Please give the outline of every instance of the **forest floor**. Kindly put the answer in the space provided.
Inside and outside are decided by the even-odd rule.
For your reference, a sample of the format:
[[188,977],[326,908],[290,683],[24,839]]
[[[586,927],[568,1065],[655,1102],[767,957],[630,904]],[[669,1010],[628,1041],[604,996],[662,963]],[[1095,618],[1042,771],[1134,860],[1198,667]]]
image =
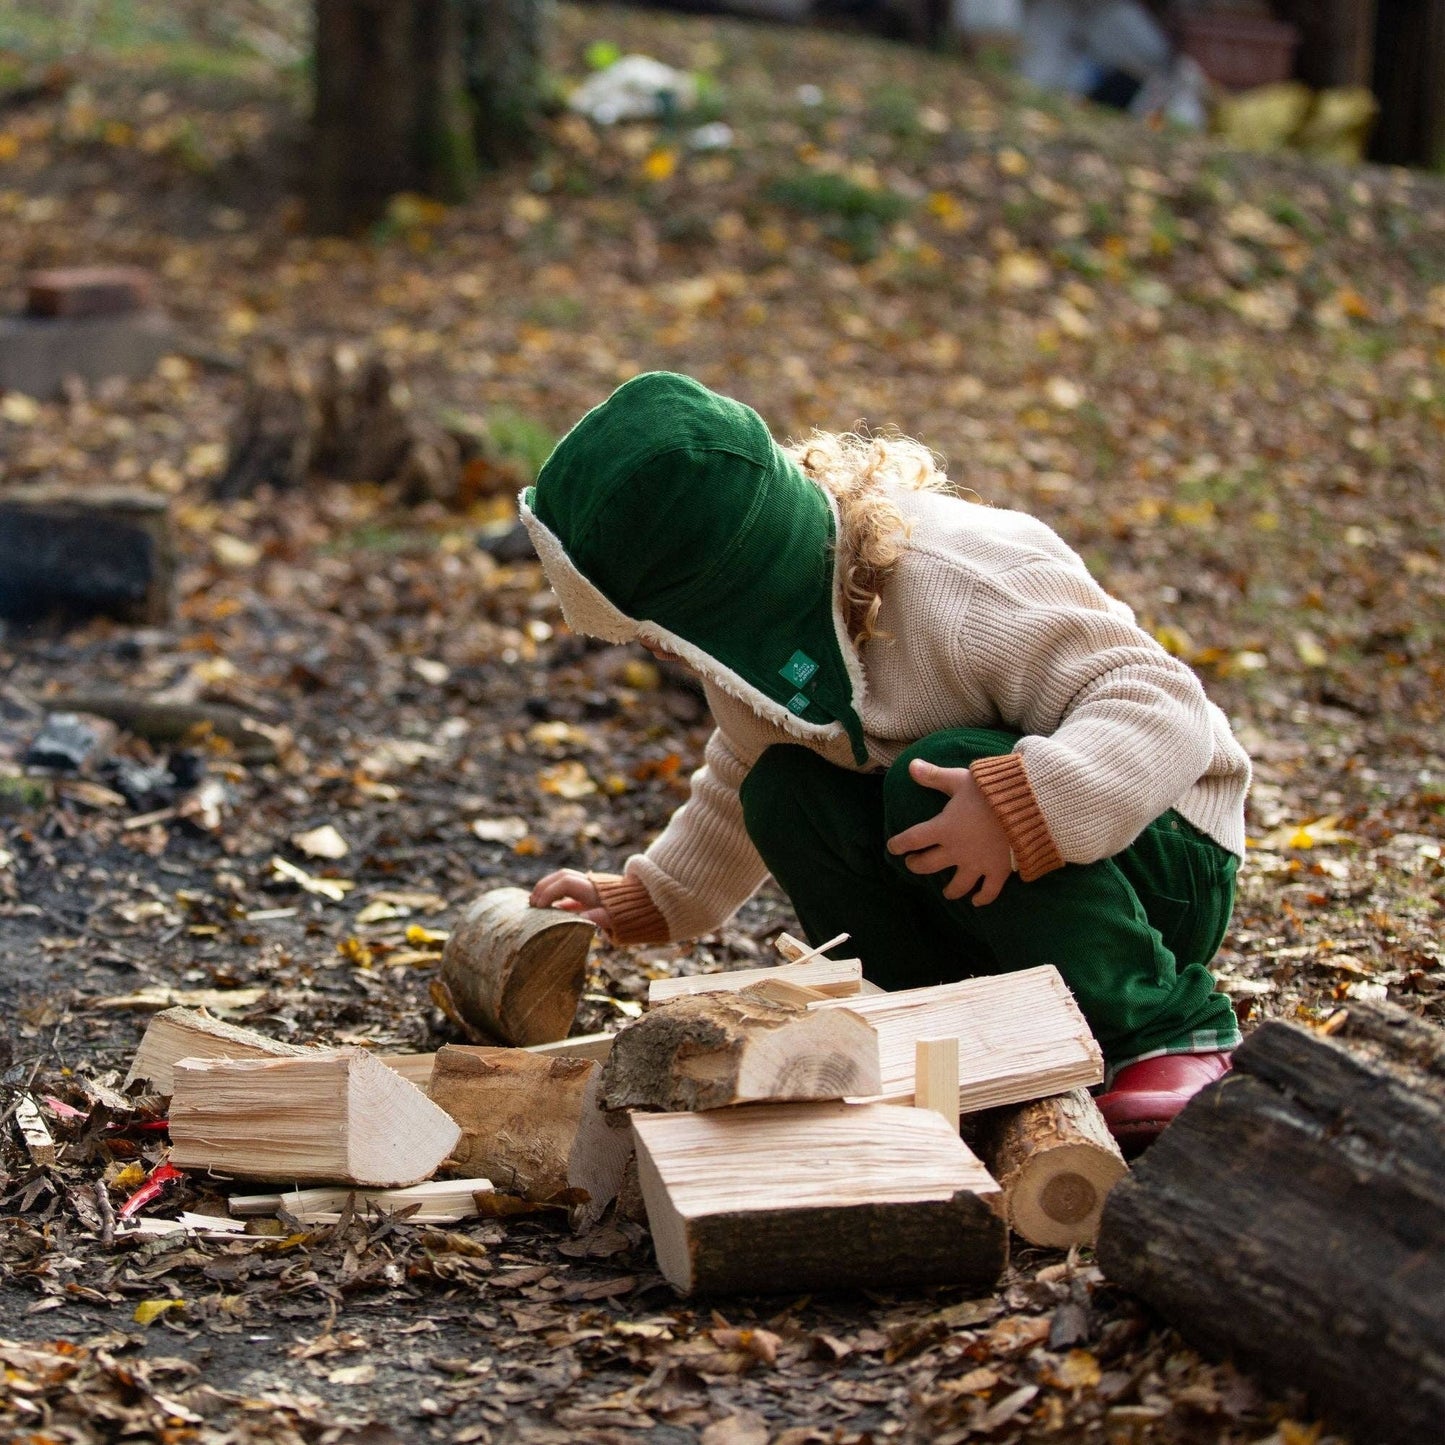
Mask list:
[[[587,407],[640,368],[682,369],[759,407],[778,435],[890,423],[934,446],[961,488],[1044,517],[1203,679],[1255,759],[1248,865],[1218,974],[1243,1019],[1321,1019],[1347,999],[1382,996],[1445,1024],[1445,475],[1445,185],[1427,176],[1233,153],[1033,95],[951,59],[834,35],[592,7],[559,12],[555,68],[575,82],[599,41],[702,73],[704,111],[671,128],[553,118],[536,161],[490,178],[472,203],[447,209],[407,198],[364,240],[308,239],[296,197],[306,158],[297,80],[256,63],[212,66],[143,47],[81,64],[68,84],[0,110],[0,278],[48,265],[125,260],[154,268],[185,341],[151,379],[53,403],[0,397],[0,487],[125,482],[169,494],[183,547],[176,622],[139,631],[109,623],[0,635],[0,992],[10,1084],[87,1107],[86,1081],[115,1085],[158,999],[205,999],[230,1019],[282,1037],[426,1050],[458,1036],[428,995],[442,932],[478,890],[566,866],[616,868],[678,806],[708,730],[699,696],[642,657],[568,636],[536,564],[499,562],[479,546],[512,520],[506,494],[407,508],[379,487],[331,485],[219,505],[210,496],[250,366],[347,344],[390,356],[422,407],[474,417],[509,484]],[[546,1216],[432,1230],[363,1223],[241,1243],[102,1244],[97,1181],[119,1202],[160,1148],[53,1117],[61,1163],[35,1171],[6,1138],[0,1185],[0,1337],[0,1421],[33,1440],[366,1441],[652,1440],[713,1445],[894,1440],[1322,1441],[1327,1431],[1286,1388],[1204,1360],[1102,1279],[1087,1257],[1018,1249],[1000,1294],[677,1302],[639,1230],[607,1226],[579,1240]],[[90,776],[25,779],[20,762],[50,694],[105,684],[232,702],[286,734],[279,763],[248,764],[216,742],[154,755],[134,739]],[[578,1033],[635,1015],[649,976],[755,961],[790,915],[766,892],[717,935],[683,947],[596,951]],[[347,841],[345,857],[317,862],[291,840],[328,823]],[[195,1182],[150,1211],[222,1205]],[[300,887],[275,858],[336,881],[331,899]],[[732,128],[719,148],[697,148],[702,121]]]

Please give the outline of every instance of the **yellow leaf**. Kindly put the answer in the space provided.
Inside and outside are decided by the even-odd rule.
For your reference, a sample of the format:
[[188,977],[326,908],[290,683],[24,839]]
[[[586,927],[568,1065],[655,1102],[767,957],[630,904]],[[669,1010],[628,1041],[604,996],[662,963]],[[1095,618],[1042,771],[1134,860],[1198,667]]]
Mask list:
[[211,548],[216,560],[225,566],[244,567],[252,566],[261,559],[262,553],[260,548],[249,542],[224,533],[217,533],[211,539]]
[[1206,499],[1197,503],[1177,502],[1170,507],[1171,519],[1182,525],[1202,529],[1212,528],[1216,522],[1216,509],[1212,500]]
[[168,1298],[160,1298],[141,1301],[137,1305],[133,1314],[134,1321],[143,1326],[149,1326],[170,1310],[184,1309],[185,1303],[184,1299]]
[[145,1181],[146,1173],[144,1166],[137,1162],[132,1161],[119,1170],[109,1182],[112,1187],[120,1191],[130,1191],[139,1187]]
[[620,671],[619,678],[623,685],[637,691],[656,691],[661,683],[659,670],[653,663],[639,659],[629,659]]
[[373,952],[355,936],[349,936],[337,942],[336,951],[344,958],[358,967],[365,969],[370,967],[374,960]]
[[1060,1387],[1069,1389],[1090,1388],[1098,1384],[1102,1373],[1098,1360],[1087,1350],[1075,1349],[1068,1352],[1053,1373],[1053,1383]]
[[994,275],[1001,289],[1015,291],[1034,290],[1046,285],[1050,276],[1049,267],[1042,259],[1030,252],[1019,251],[1007,254],[999,262]]
[[1316,1422],[1308,1425],[1288,1419],[1279,1421],[1277,1432],[1281,1445],[1316,1445],[1323,1432],[1323,1422]]
[[575,761],[568,761],[540,771],[537,776],[538,787],[544,792],[570,800],[578,799],[597,792],[597,784],[591,779],[582,763]]
[[33,424],[40,417],[40,407],[37,401],[22,392],[10,391],[0,402],[0,417],[14,424],[23,426]]
[[415,947],[419,947],[426,944],[441,944],[446,942],[449,936],[448,931],[430,930],[418,924],[408,925],[405,935],[406,941]]
[[0,162],[12,161],[19,153],[21,146],[20,138],[12,133],[0,132]]
[[1307,631],[1298,631],[1294,639],[1296,651],[1302,663],[1307,667],[1316,668],[1326,666],[1329,656],[1314,635]]
[[670,179],[676,171],[679,153],[674,149],[667,146],[653,150],[647,157],[642,165],[642,173],[646,179],[656,182]]
[[1183,629],[1165,624],[1155,629],[1153,634],[1157,642],[1170,654],[1188,661],[1195,656],[1196,650],[1193,641]]

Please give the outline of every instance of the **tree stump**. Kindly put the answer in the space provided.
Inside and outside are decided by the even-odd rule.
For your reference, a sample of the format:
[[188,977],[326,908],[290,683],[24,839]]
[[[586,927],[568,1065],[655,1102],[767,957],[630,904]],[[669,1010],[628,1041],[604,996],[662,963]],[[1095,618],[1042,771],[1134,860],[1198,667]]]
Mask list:
[[1445,1033],[1391,1005],[1352,1004],[1329,1035],[1280,1022],[1265,1023],[1236,1053],[1234,1072],[1199,1094],[1108,1197],[1098,1244],[1098,1260],[1109,1277],[1132,1290],[1202,1347],[1237,1357],[1309,1392],[1318,1406],[1359,1430],[1361,1439],[1412,1442],[1437,1438],[1445,1415]]
[[881,1089],[877,1035],[869,1024],[846,1010],[817,1011],[746,992],[686,996],[658,1006],[617,1034],[603,1072],[602,1095],[607,1108],[671,1111],[716,1109],[744,1102],[826,1100],[876,1095]]
[[979,1152],[1004,1193],[1005,1216],[1010,1227],[1025,1240],[1036,1245],[1060,1248],[1094,1243],[1107,1195],[1129,1169],[1096,1104],[1085,1089],[1077,1090],[994,1112],[980,1119],[977,1140]]
[[485,894],[469,905],[447,941],[442,957],[441,980],[461,1018],[485,1035],[506,1044],[524,1046],[554,1042],[567,1037],[585,983],[586,961],[595,929],[589,921],[560,910],[531,908],[525,890],[505,887]]

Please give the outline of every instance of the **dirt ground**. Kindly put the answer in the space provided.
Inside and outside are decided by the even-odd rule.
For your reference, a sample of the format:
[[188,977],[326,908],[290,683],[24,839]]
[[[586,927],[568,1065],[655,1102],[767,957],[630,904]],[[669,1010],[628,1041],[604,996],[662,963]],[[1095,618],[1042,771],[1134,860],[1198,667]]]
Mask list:
[[[276,1037],[427,1051],[459,1036],[428,993],[445,929],[478,890],[566,866],[617,868],[680,803],[709,727],[698,694],[643,656],[570,637],[534,562],[493,556],[514,515],[507,495],[572,419],[637,369],[682,369],[759,407],[779,435],[891,423],[938,449],[958,486],[1047,519],[1159,638],[1195,666],[1255,759],[1250,856],[1218,973],[1243,1019],[1321,1019],[1349,998],[1383,997],[1444,1023],[1445,671],[1445,184],[1426,176],[1237,154],[1024,94],[955,60],[840,36],[590,7],[559,12],[555,69],[575,81],[599,41],[703,73],[703,110],[686,125],[601,128],[559,113],[537,155],[450,210],[408,197],[365,239],[313,240],[299,224],[305,136],[293,72],[157,46],[97,56],[24,103],[0,103],[0,278],[46,264],[126,259],[155,269],[182,339],[152,379],[50,402],[0,397],[0,488],[124,481],[170,495],[183,557],[174,624],[138,630],[103,621],[0,633],[0,982],[5,1080],[88,1113],[47,1116],[64,1147],[57,1167],[34,1170],[7,1133],[0,1183],[0,1418],[23,1440],[707,1442],[1023,1439],[1318,1442],[1331,1437],[1287,1386],[1205,1361],[1101,1278],[1089,1259],[1020,1248],[996,1298],[877,1296],[680,1303],[655,1271],[643,1230],[609,1223],[579,1238],[549,1215],[425,1230],[366,1220],[244,1242],[105,1243],[105,1218],[163,1152],[155,1134],[106,1128],[105,1103],[155,1006],[191,998]],[[468,418],[487,450],[460,505],[405,506],[386,488],[332,484],[220,504],[211,497],[248,370],[339,346],[386,354],[429,414]],[[276,761],[252,761],[212,736],[158,748],[126,735],[83,773],[27,772],[22,759],[54,695],[111,686],[235,704],[278,733]],[[635,1014],[650,977],[759,960],[791,916],[767,891],[717,936],[664,949],[597,950],[576,1032],[616,1026]],[[190,1182],[148,1210],[224,1209],[214,1189]],[[347,842],[344,857],[317,860],[292,840],[327,823]],[[726,123],[727,143],[699,149],[691,124]]]

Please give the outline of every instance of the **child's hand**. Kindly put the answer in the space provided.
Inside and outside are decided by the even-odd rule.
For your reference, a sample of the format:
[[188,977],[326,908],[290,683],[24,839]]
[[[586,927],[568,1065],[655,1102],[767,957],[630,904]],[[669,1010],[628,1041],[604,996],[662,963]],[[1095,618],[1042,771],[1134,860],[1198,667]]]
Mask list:
[[909,765],[910,776],[921,785],[949,794],[949,800],[936,817],[905,830],[888,841],[888,850],[895,855],[907,854],[906,867],[914,873],[931,874],[952,867],[956,871],[942,892],[944,897],[954,901],[972,893],[975,907],[993,902],[1012,873],[1010,842],[998,818],[966,768],[944,768],[916,758]]
[[609,935],[613,929],[609,910],[603,903],[595,885],[586,875],[575,870],[563,869],[548,875],[535,884],[529,899],[530,905],[536,908],[556,908],[578,914],[590,921]]

